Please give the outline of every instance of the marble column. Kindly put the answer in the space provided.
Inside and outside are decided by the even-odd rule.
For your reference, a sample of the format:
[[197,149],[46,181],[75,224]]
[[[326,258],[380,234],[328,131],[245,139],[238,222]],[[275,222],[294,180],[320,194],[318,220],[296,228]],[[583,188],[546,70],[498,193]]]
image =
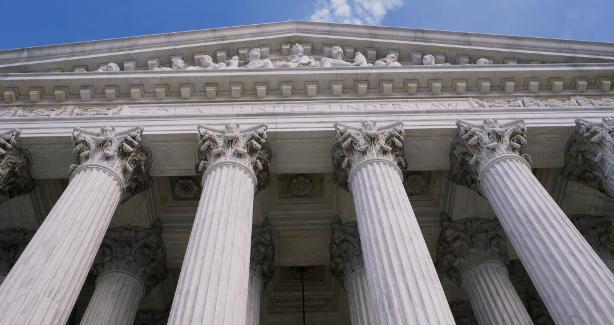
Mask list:
[[342,186],[347,183],[341,181],[345,176],[353,197],[371,298],[375,324],[454,324],[452,315],[423,236],[403,185],[401,167],[405,166],[403,155],[403,127],[401,122],[379,128],[372,122],[364,122],[360,128],[337,125],[337,143],[333,149],[333,162],[336,169],[334,179]]
[[103,127],[100,133],[77,129],[72,133],[78,164],[71,165],[71,181],[13,267],[0,288],[0,324],[62,324],[66,322],[92,264],[116,208],[120,202],[124,193],[128,194],[143,189],[148,183],[149,178],[147,169],[149,165],[148,152],[141,144],[141,128],[131,129],[117,134],[112,127]]
[[247,325],[258,325],[260,320],[261,295],[266,284],[270,279],[273,273],[273,266],[275,254],[271,225],[265,224],[260,226],[254,226],[252,230],[250,261],[250,271],[248,288],[247,317]]
[[332,226],[332,238],[330,243],[331,265],[331,270],[344,286],[347,292],[351,321],[351,325],[370,325],[374,324],[371,300],[364,263],[357,223],[355,222],[350,222],[345,224],[335,223]]
[[507,267],[507,253],[503,231],[496,220],[491,220],[475,218],[453,221],[444,215],[442,219],[442,231],[438,243],[438,266],[442,273],[457,283],[467,293],[479,324],[533,324],[528,313],[510,279]]
[[500,125],[497,121],[487,120],[481,125],[458,121],[458,134],[451,147],[452,169],[450,175],[451,179],[479,190],[491,204],[506,234],[553,318],[557,324],[614,324],[614,276],[531,172],[528,156],[520,153],[526,141],[526,128],[523,121],[519,120]]
[[572,222],[603,261],[611,272],[614,274],[614,216],[574,215],[570,217]]
[[597,123],[592,122],[580,119],[576,120],[576,126],[569,139],[565,150],[566,156],[566,164],[562,174],[569,179],[574,181],[579,182],[596,189],[606,194],[611,197],[614,197],[614,158],[614,117],[608,117]]
[[33,231],[23,228],[8,228],[0,230],[0,284],[1,284],[31,239],[34,233]]
[[266,144],[266,126],[261,125],[246,129],[240,129],[238,125],[227,125],[223,131],[202,126],[198,127],[199,137],[199,146],[200,170],[204,171],[203,180],[203,189],[182,267],[169,319],[169,324],[196,324],[241,325],[246,323],[246,315],[248,294],[250,251],[254,195],[257,189],[265,186],[268,180],[268,161],[270,153]]
[[18,147],[18,139],[21,130],[13,129],[4,133],[0,133],[0,203],[14,197],[25,194],[34,189],[35,184],[30,174],[31,160],[29,152]]
[[96,288],[80,324],[89,325],[133,325],[140,302],[150,289],[161,282],[166,278],[167,272],[165,265],[166,259],[166,250],[161,238],[159,225],[151,228],[127,227],[112,229],[108,231],[99,251],[98,258],[94,265],[94,270],[97,275]]

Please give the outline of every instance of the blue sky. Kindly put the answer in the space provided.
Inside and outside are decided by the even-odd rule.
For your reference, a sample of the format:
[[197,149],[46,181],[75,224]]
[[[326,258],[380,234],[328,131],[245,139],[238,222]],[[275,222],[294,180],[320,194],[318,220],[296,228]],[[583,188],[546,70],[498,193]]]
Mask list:
[[263,0],[241,1],[179,0],[151,0],[145,1],[123,0],[46,0],[20,1],[0,0],[0,28],[3,32],[0,38],[0,49],[5,49],[170,32],[290,20],[320,20],[431,29],[485,33],[614,42],[614,0],[396,0]]

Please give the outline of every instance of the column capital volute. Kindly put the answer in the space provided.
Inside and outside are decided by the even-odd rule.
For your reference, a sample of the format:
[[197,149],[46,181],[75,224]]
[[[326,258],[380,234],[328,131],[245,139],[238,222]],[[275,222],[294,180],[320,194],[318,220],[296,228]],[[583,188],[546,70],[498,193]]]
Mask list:
[[0,202],[4,201],[17,196],[25,194],[34,189],[35,185],[30,173],[31,164],[32,164],[30,155],[28,151],[18,146],[18,139],[21,131],[17,129],[12,129],[0,134]]
[[485,263],[499,263],[505,265],[507,262],[507,254],[505,237],[504,232],[498,221],[480,218],[471,218],[455,221],[451,220],[445,213],[442,217],[442,230],[437,245],[437,265],[439,270],[446,276],[455,281],[460,285],[462,281],[463,274],[475,266]]
[[0,274],[7,275],[21,254],[28,244],[35,232],[24,228],[8,228],[0,230]]
[[360,127],[353,127],[338,123],[335,125],[336,133],[336,141],[332,149],[332,158],[334,170],[333,181],[339,186],[348,190],[352,173],[368,163],[377,161],[389,163],[399,168],[399,176],[402,177],[402,171],[406,166],[403,151],[404,147],[403,126],[401,122],[394,123],[380,127],[377,127],[376,123],[371,121],[364,121]]
[[357,223],[354,221],[343,224],[341,222],[332,224],[332,236],[329,248],[331,257],[331,272],[344,284],[346,279],[355,271],[364,267],[364,262],[363,255]]
[[198,150],[199,160],[198,171],[205,172],[214,168],[218,165],[232,163],[237,164],[245,168],[248,173],[252,176],[257,191],[265,188],[268,184],[270,180],[269,165],[272,154],[269,143],[267,141],[267,126],[262,124],[247,128],[242,128],[237,124],[226,124],[223,129],[217,129],[202,125],[197,126],[198,134]]
[[275,255],[273,236],[271,226],[267,223],[252,227],[251,247],[250,258],[250,272],[251,272],[259,277],[264,285],[270,280],[273,274],[273,270]]
[[129,274],[133,276],[141,282],[146,292],[164,280],[167,274],[166,264],[166,249],[161,237],[161,231],[160,226],[156,224],[150,228],[136,227],[126,227],[116,228],[108,230],[102,243],[94,266],[94,270],[99,276],[105,273],[112,272],[121,272]]
[[574,215],[569,218],[593,249],[604,261],[610,269],[614,271],[614,216],[608,216],[578,215]]
[[151,151],[142,144],[142,136],[143,128],[137,127],[118,132],[112,126],[103,126],[98,133],[80,128],[75,128],[72,134],[73,146],[73,151],[77,156],[77,163],[70,165],[71,179],[81,171],[89,169],[98,169],[109,173],[117,180],[124,193],[124,200],[148,188],[152,182],[148,172],[151,166]]
[[527,129],[523,120],[517,120],[507,123],[500,124],[497,120],[487,119],[481,124],[475,124],[464,121],[457,121],[457,133],[450,147],[450,154],[451,166],[449,178],[456,183],[467,186],[480,193],[479,182],[479,175],[485,173],[488,168],[495,162],[502,159],[515,159],[519,158],[530,166],[530,157],[522,152],[523,146],[527,143],[526,138]]
[[614,117],[607,117],[596,123],[581,119],[575,121],[575,127],[567,143],[565,152],[566,162],[565,167],[563,172],[564,176],[571,180],[580,182],[598,190],[614,198],[614,181],[609,174],[614,171],[611,169],[614,164]]

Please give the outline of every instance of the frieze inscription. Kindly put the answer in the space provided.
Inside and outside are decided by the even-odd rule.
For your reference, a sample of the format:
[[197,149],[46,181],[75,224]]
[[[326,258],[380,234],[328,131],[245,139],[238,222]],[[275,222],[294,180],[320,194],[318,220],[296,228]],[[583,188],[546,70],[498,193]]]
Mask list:
[[533,97],[485,99],[478,98],[439,100],[425,100],[386,102],[355,102],[333,103],[287,103],[265,104],[231,104],[225,103],[189,106],[185,105],[168,106],[148,105],[78,106],[74,105],[35,107],[12,106],[0,107],[0,119],[7,118],[57,118],[68,117],[155,116],[165,115],[180,116],[217,115],[258,114],[324,114],[331,113],[344,114],[367,113],[429,111],[438,110],[467,110],[525,108],[575,108],[614,107],[614,97],[589,97],[575,96],[560,98],[539,98]]

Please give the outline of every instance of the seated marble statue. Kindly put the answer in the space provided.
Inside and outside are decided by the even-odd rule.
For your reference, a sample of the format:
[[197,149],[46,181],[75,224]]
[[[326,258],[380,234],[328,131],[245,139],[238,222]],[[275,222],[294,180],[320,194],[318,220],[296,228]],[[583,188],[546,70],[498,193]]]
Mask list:
[[344,58],[344,54],[342,49],[338,46],[333,46],[331,49],[331,58],[325,57],[324,56],[321,60],[321,66],[323,67],[346,66],[354,66],[354,64],[350,62],[345,61]]
[[374,64],[376,66],[380,66],[397,67],[401,67],[401,65],[398,61],[397,55],[392,53],[387,55],[386,56],[386,57],[376,61]]
[[225,63],[218,63],[218,65],[222,65],[221,68],[234,69],[238,68],[239,66],[239,57],[236,55],[229,60],[229,61]]
[[104,65],[103,65],[96,70],[96,72],[115,72],[120,71],[120,67],[116,64],[114,63],[108,63]]
[[291,46],[291,55],[287,57],[287,61],[282,61],[278,63],[278,67],[283,68],[308,67],[313,67],[317,65],[317,63],[313,57],[309,56],[304,53],[304,48],[302,44],[297,43]]
[[200,67],[206,69],[217,69],[226,67],[226,63],[214,63],[212,57],[208,55],[203,55],[200,61]]
[[255,48],[248,51],[248,63],[243,66],[245,68],[255,69],[270,68],[274,68],[273,63],[268,59],[261,59],[261,49],[259,48]]
[[488,59],[484,58],[481,58],[476,61],[476,65],[486,65],[490,64],[490,61]]
[[435,65],[436,63],[435,57],[433,55],[429,54],[425,55],[424,56],[422,59],[422,64],[425,65]]
[[372,64],[368,63],[367,59],[366,58],[361,52],[357,51],[355,54],[354,61],[354,66],[362,66],[360,67],[367,66],[372,66]]

